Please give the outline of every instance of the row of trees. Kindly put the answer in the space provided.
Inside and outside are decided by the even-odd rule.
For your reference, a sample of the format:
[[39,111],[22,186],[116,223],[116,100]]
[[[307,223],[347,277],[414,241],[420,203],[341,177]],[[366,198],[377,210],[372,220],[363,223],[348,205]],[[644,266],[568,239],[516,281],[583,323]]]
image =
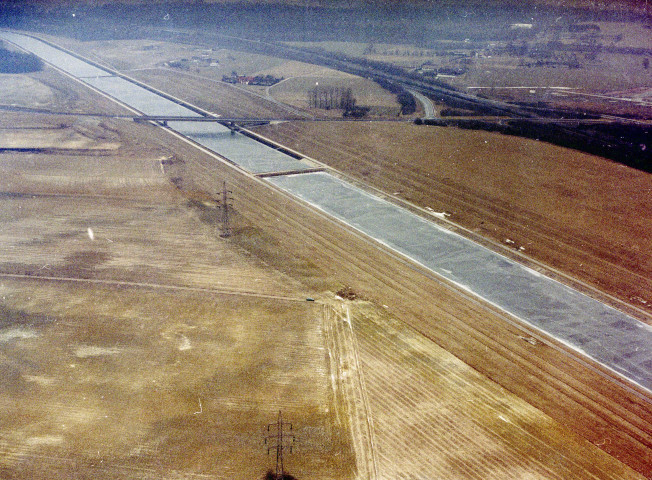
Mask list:
[[328,109],[341,109],[345,111],[350,111],[355,110],[356,100],[352,93],[352,89],[348,88],[329,86],[316,86],[308,92],[308,103],[310,108]]
[[[511,119],[498,122],[479,118],[438,118],[434,119],[417,119],[414,123],[419,124],[442,126],[454,126],[460,128],[498,132],[504,134],[534,139],[596,155],[602,156],[644,171],[652,172],[652,164],[650,151],[648,147],[651,130],[648,125],[622,124],[582,124],[572,127],[568,125],[541,123],[527,119]],[[537,113],[543,113],[540,109]]]

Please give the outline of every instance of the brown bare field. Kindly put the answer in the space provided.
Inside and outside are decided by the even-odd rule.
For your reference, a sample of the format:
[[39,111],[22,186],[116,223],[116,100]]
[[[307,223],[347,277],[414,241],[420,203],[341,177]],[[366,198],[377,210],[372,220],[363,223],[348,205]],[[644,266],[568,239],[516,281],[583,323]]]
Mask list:
[[[25,107],[39,107],[47,105],[51,100],[53,96],[52,90],[36,79],[25,75],[3,75],[0,79],[0,104]],[[25,94],[25,92],[30,92],[29,98]]]
[[[229,168],[214,160],[192,156],[197,159],[187,163],[185,174],[193,183],[195,189],[209,189],[214,177],[226,178],[233,190],[238,216],[233,241],[270,265],[294,276],[298,276],[313,290],[325,289],[332,292],[348,284],[359,294],[378,305],[385,305],[389,313],[406,327],[410,326],[485,376],[543,412],[567,429],[564,439],[574,431],[614,457],[639,471],[645,471],[649,467],[652,441],[647,426],[652,419],[648,395],[632,390],[595,365],[589,365],[559,344],[505,320],[505,316],[450,286],[439,282],[417,268],[390,255],[381,254],[382,247],[367,241],[317,212],[312,211],[257,181],[234,174]],[[393,449],[393,460],[406,456],[404,449]],[[602,472],[612,472],[614,467],[605,464]],[[507,442],[520,442],[509,434]],[[459,385],[462,396],[467,386]]]
[[344,79],[349,78],[355,78],[355,76],[340,71],[317,65],[297,61],[287,60],[282,63],[271,68],[266,68],[262,70],[257,70],[256,74],[261,75],[265,75],[269,74],[278,77],[288,78],[305,76],[320,77],[338,77]]
[[308,123],[287,123],[258,127],[258,132],[390,194],[436,212],[446,212],[450,221],[581,280],[638,308],[652,312],[652,258],[648,246],[652,223],[652,209],[648,201],[652,185],[650,175],[597,157],[535,141],[486,132],[467,131],[451,128],[373,123],[322,124],[317,125]]
[[309,92],[317,86],[321,87],[350,88],[358,106],[371,107],[370,114],[398,116],[400,107],[396,100],[396,96],[385,90],[372,81],[351,75],[347,77],[339,76],[313,75],[309,76],[299,76],[282,81],[269,89],[270,94],[279,101],[304,109],[309,110]]
[[[161,69],[132,72],[133,78],[137,79],[163,91],[169,92],[173,91],[186,101],[211,112],[225,116],[259,118],[301,118],[295,110],[270,100],[256,96],[240,88],[216,80],[212,81],[200,76],[179,73]],[[183,82],[179,82],[179,78],[183,78]]]
[[[371,114],[396,116],[401,109],[394,96],[382,88],[373,81],[328,68],[295,61],[291,61],[260,55],[221,49],[208,49],[165,42],[142,40],[102,41],[80,43],[69,39],[62,43],[57,38],[45,36],[72,50],[83,50],[91,60],[126,73],[132,77],[162,90],[178,89],[186,100],[198,106],[217,113],[226,112],[232,116],[252,116],[278,118],[297,118],[297,109],[305,115],[327,116],[332,115],[341,115],[341,111],[331,112],[309,109],[308,93],[316,85],[351,88],[359,106],[371,107]],[[282,82],[268,88],[248,86],[232,86],[221,82],[222,75],[230,75],[232,71],[245,75],[271,75],[284,78]],[[204,55],[219,61],[219,66],[208,67],[201,63],[190,63],[189,70],[162,68],[165,62],[183,58],[190,59]],[[242,92],[259,93],[257,98]],[[206,89],[206,83],[212,86],[211,90]]]
[[[629,472],[611,463],[605,453],[595,451],[588,442],[566,431],[551,419],[481,375],[447,352],[376,307],[358,302],[350,316],[358,347],[360,367],[367,393],[380,478],[432,478],[471,479],[540,478],[553,479],[586,478],[593,475],[599,478],[624,478]],[[406,452],[399,456],[396,451]]]
[[[646,426],[651,421],[647,397],[605,378],[608,373],[573,358],[573,354],[549,339],[538,339],[532,343],[523,340],[531,337],[532,332],[524,334],[521,328],[504,322],[504,314],[495,312],[437,282],[390,257],[378,257],[378,247],[330,225],[320,214],[310,213],[282,195],[271,193],[268,188],[233,174],[230,169],[208,158],[198,159],[185,164],[184,177],[193,190],[210,191],[215,178],[226,178],[234,192],[239,222],[233,241],[270,265],[292,276],[298,276],[310,289],[335,291],[344,284],[353,284],[363,295],[379,304],[387,304],[393,314],[480,372],[615,457],[642,472],[650,463],[650,438]],[[394,149],[399,143],[395,137],[386,136],[387,149]],[[197,157],[188,150],[182,157]],[[424,303],[423,298],[434,301]]]
[[[256,411],[269,392],[293,393],[286,418],[305,429],[297,432],[297,451],[304,437],[306,455],[292,454],[287,466],[302,478],[365,478],[398,472],[399,478],[411,478],[446,471],[472,478],[499,478],[506,473],[532,478],[642,478],[652,461],[650,396],[622,383],[554,342],[509,321],[504,315],[425,273],[255,178],[242,173],[153,126],[113,121],[107,125],[119,132],[121,149],[109,151],[124,171],[102,170],[75,194],[68,183],[59,186],[57,177],[74,177],[74,170],[92,159],[69,166],[55,156],[48,173],[31,176],[28,169],[48,162],[23,154],[3,154],[3,165],[12,163],[13,184],[3,200],[26,201],[4,207],[1,244],[18,257],[25,274],[34,277],[52,255],[56,276],[69,271],[79,283],[9,277],[18,266],[10,264],[3,280],[3,318],[10,320],[1,359],[17,388],[7,389],[2,402],[12,407],[14,426],[0,444],[7,453],[4,473],[19,478],[53,478],[52,469],[62,475],[99,473],[107,461],[106,476],[188,478],[224,475],[251,479],[269,461],[260,447],[261,424],[276,420]],[[218,238],[208,201],[198,208],[196,198],[211,199],[223,179],[234,193],[234,234],[228,242]],[[349,335],[342,315],[333,319],[319,306],[301,301],[307,294],[326,300],[345,284],[377,306],[352,305]],[[41,414],[25,401],[24,384],[45,391],[48,408]],[[183,175],[181,193],[161,180],[163,175]],[[150,391],[139,383],[150,375],[162,382],[163,389]],[[433,443],[447,449],[426,462],[424,455]],[[414,387],[406,401],[393,393],[396,388]],[[478,439],[462,451],[452,439]],[[132,178],[145,178],[144,187],[129,182],[129,168],[137,169]],[[38,345],[50,353],[51,371],[38,351]],[[160,159],[172,158],[180,168],[167,169]],[[67,430],[50,422],[62,418],[72,426]],[[106,429],[100,414],[117,419]],[[170,82],[168,92],[180,96],[179,85]],[[126,391],[132,394],[126,408],[120,409]],[[268,298],[277,287],[285,298]],[[124,439],[130,431],[142,442]],[[255,393],[253,403],[238,403]],[[88,397],[100,407],[88,408]],[[242,280],[238,272],[253,271]],[[421,426],[433,437],[424,439]]]
[[[188,63],[189,72],[204,75],[208,78],[221,79],[222,75],[229,75],[235,70],[241,75],[257,75],[261,70],[272,69],[283,64],[286,60],[250,53],[240,52],[219,48],[212,48],[144,39],[97,41],[82,42],[72,39],[42,35],[47,39],[72,50],[82,52],[91,60],[114,69],[127,72],[133,70],[160,68],[167,62],[185,59]],[[201,58],[211,58],[216,65],[210,66],[203,62],[193,61]]]
[[[259,478],[274,465],[275,456],[267,454],[265,425],[276,421],[279,409],[294,426],[296,456],[287,455],[285,467],[300,478],[352,478],[355,468],[348,421],[336,374],[330,372],[331,355],[325,334],[325,305],[305,301],[306,291],[297,280],[268,267],[236,245],[219,237],[212,196],[183,195],[170,183],[165,168],[176,152],[149,140],[150,129],[129,121],[7,112],[0,121],[0,138],[5,145],[44,150],[0,153],[0,379],[1,389],[0,474],[3,478],[46,479],[115,477],[131,479],[158,478]],[[80,101],[92,103],[95,96],[86,91]]]
[[42,71],[26,74],[4,74],[0,76],[0,105],[49,109],[55,111],[61,111],[69,113],[98,112],[105,114],[123,114],[127,113],[124,109],[106,98],[100,96],[88,97],[88,88],[75,81],[63,82],[57,77],[52,78],[52,71],[51,67],[45,67]]
[[320,304],[203,292],[183,292],[160,289],[3,278],[0,344],[2,352],[2,433],[0,437],[0,471],[3,478],[46,479],[81,478],[260,478],[276,459],[265,452],[266,425],[276,421],[279,409],[294,426],[295,455],[286,454],[286,468],[300,478],[349,478],[354,464],[348,446],[348,425],[334,422],[334,397],[324,349]]

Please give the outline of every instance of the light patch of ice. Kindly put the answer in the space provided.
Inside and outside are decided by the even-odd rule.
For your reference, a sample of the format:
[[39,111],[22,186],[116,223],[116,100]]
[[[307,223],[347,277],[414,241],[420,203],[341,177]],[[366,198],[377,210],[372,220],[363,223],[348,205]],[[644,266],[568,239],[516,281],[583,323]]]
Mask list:
[[80,358],[97,357],[95,356],[115,355],[120,353],[121,349],[116,347],[102,347],[90,345],[83,345],[75,349],[75,355]]
[[95,238],[93,230],[89,227],[87,230],[88,235],[90,239],[90,240],[94,240]]
[[15,339],[25,339],[34,338],[38,336],[37,332],[31,329],[11,328],[6,330],[0,331],[0,342],[5,343]]
[[47,435],[42,436],[34,437],[26,439],[26,444],[31,446],[46,445],[55,445],[59,444],[63,442],[63,436]]
[[537,271],[531,268],[521,265],[521,268],[525,270],[527,273],[532,275],[536,277],[543,277],[544,275]]
[[181,335],[181,343],[178,348],[178,350],[183,351],[190,350],[192,347],[190,340],[185,335]]
[[459,237],[456,233],[452,231],[447,228],[445,228],[442,226],[435,224],[433,224],[434,226],[439,232],[444,233],[448,235],[454,236],[459,238]]
[[55,380],[54,378],[36,375],[23,375],[24,379],[29,382],[33,382],[43,386],[48,386],[54,384]]
[[468,286],[467,285],[456,282],[453,282],[455,285],[464,290],[473,294],[475,294],[475,292]]
[[450,213],[444,212],[435,212],[433,208],[427,206],[425,208],[430,214],[439,218],[445,219],[445,218],[450,216]]

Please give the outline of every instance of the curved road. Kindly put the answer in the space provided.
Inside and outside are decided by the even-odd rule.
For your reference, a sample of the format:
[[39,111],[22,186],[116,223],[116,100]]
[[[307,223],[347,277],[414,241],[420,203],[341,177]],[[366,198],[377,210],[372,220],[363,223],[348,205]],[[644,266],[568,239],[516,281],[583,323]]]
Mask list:
[[433,102],[428,98],[424,95],[414,90],[409,90],[409,93],[413,95],[422,105],[424,110],[424,119],[432,119],[436,118],[436,113]]

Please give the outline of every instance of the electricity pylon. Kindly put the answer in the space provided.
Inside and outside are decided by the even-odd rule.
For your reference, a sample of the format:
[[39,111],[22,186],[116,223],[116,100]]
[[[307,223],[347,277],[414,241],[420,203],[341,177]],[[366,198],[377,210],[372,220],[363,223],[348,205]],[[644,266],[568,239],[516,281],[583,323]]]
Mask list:
[[230,204],[230,199],[229,195],[233,192],[227,190],[226,183],[224,180],[223,184],[223,188],[221,194],[221,199],[219,202],[221,210],[221,231],[220,236],[225,238],[231,236],[231,229],[230,224],[229,209],[232,208],[232,204]]
[[292,432],[292,423],[283,422],[281,411],[279,411],[278,419],[276,423],[268,424],[267,429],[268,433],[272,427],[276,427],[276,433],[265,437],[265,444],[268,444],[268,455],[271,450],[276,450],[276,461],[275,480],[283,480],[285,474],[284,472],[283,453],[287,448],[291,454],[292,452],[292,447],[295,439],[295,435],[285,433],[284,428],[288,428]]

